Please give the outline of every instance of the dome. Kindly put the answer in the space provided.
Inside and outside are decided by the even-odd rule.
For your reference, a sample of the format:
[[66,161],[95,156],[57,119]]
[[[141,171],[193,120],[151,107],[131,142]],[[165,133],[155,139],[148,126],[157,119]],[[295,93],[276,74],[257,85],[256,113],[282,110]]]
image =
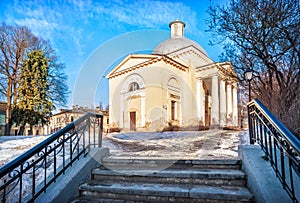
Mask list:
[[170,39],[166,40],[158,45],[153,51],[152,54],[165,55],[184,48],[189,46],[193,46],[207,56],[207,54],[205,50],[197,43],[191,40],[184,38],[184,31],[185,23],[181,21],[177,20],[170,23],[169,26],[171,29],[171,35]]
[[184,38],[171,38],[167,40],[166,40],[158,45],[153,51],[152,54],[165,55],[173,52],[178,50],[189,46],[193,46],[207,56],[207,54],[205,50],[197,43],[191,40]]

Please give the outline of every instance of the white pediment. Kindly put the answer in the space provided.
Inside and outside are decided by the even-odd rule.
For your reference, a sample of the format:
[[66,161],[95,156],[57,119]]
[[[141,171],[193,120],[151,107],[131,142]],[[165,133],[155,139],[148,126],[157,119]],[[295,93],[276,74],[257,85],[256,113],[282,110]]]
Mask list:
[[181,49],[180,49],[175,52],[168,54],[169,57],[181,63],[186,64],[189,66],[193,67],[197,67],[202,66],[213,63],[213,61],[204,53],[200,50],[195,47],[196,46],[190,45],[192,46],[185,47]]
[[158,57],[154,55],[142,54],[137,54],[133,55],[129,55],[121,62],[109,73],[107,77],[111,77],[109,76],[112,75],[118,72],[121,72],[131,67],[133,67],[146,62],[153,59],[157,58]]

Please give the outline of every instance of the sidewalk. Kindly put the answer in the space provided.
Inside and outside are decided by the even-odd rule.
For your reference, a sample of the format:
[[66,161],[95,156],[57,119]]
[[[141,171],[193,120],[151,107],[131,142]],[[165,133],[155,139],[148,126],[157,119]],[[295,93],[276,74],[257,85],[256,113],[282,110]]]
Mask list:
[[208,130],[206,131],[188,131],[166,132],[152,132],[154,133],[146,132],[116,133],[108,134],[103,136],[103,147],[108,147],[113,157],[120,158],[151,158],[174,159],[238,159],[238,145],[243,145],[248,144],[249,136],[247,131],[216,130]]

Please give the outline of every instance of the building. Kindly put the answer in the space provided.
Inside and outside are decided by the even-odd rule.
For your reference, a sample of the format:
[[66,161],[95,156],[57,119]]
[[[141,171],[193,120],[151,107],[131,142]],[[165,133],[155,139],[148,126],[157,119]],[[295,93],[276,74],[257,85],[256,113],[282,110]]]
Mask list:
[[[107,132],[108,128],[108,111],[103,111],[99,109],[92,109],[76,105],[69,109],[60,109],[58,113],[53,114],[49,119],[49,123],[47,125],[43,125],[39,124],[33,126],[32,132],[33,134],[31,135],[46,135],[54,133],[58,131],[74,121],[85,115],[85,114],[89,112],[102,113],[103,115],[103,132]],[[18,132],[20,128],[21,127],[13,125],[11,129],[11,135],[17,135]],[[29,125],[25,125],[24,135],[30,135]]]
[[103,115],[103,132],[107,132],[108,126],[108,120],[109,116],[108,115],[108,111],[104,111],[99,109],[91,109],[87,108],[76,105],[71,108],[73,109],[61,109],[59,113],[54,114],[50,117],[49,124],[45,126],[44,127],[44,134],[51,134],[63,128],[67,125],[85,115],[86,113],[91,112],[100,113],[100,111]]
[[6,109],[7,103],[5,102],[0,102],[0,135],[4,135],[5,133],[6,115]]
[[161,43],[153,50],[152,54],[139,54],[129,55],[112,70],[107,76],[109,80],[109,103],[110,109],[109,116],[110,124],[115,127],[118,127],[124,131],[158,131],[168,126],[178,126],[184,129],[197,129],[201,126],[216,127],[221,127],[238,126],[238,116],[237,81],[235,72],[229,62],[222,63],[214,62],[200,45],[195,42],[184,37],[184,33],[185,23],[177,20],[169,24],[171,32],[169,39]]

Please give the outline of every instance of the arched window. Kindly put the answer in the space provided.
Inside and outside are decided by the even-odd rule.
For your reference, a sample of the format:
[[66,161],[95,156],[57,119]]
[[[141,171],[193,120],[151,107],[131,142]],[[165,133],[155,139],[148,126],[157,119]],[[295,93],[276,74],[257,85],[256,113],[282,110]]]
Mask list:
[[136,82],[134,82],[130,84],[129,87],[129,92],[138,90],[139,88],[140,90],[139,84]]

